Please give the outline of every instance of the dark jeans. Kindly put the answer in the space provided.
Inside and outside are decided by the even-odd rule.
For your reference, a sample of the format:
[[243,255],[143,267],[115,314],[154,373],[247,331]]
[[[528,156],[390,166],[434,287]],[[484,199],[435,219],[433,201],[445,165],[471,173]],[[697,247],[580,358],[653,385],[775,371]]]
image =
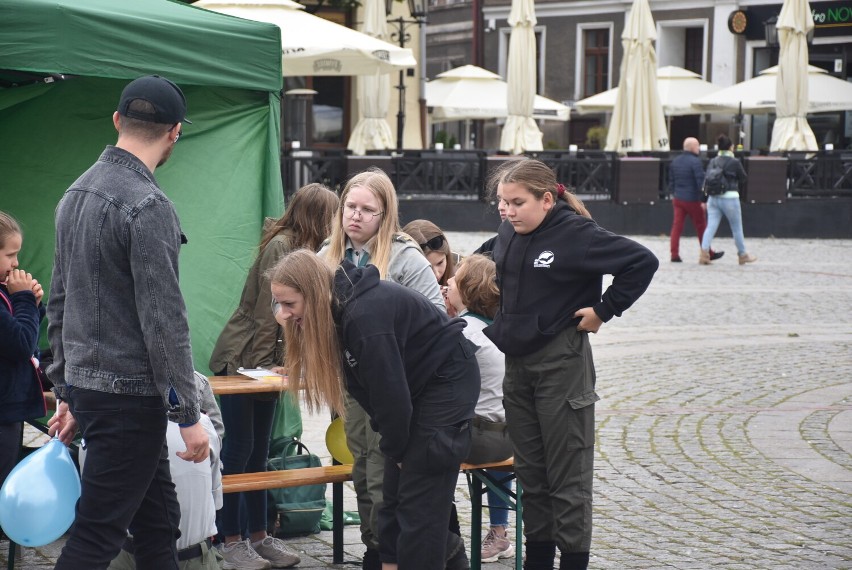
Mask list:
[[[247,394],[223,395],[219,401],[226,433],[221,454],[224,475],[251,472],[263,472],[267,470],[268,452],[277,399]],[[241,507],[244,503],[247,514],[247,533],[253,533],[267,529],[267,491],[261,490],[242,493],[228,493],[224,495],[222,508],[220,512],[219,531],[224,536],[242,536],[242,526]]]
[[177,569],[176,540],[179,535],[180,509],[170,475],[166,437],[167,418],[163,400],[158,396],[135,396],[100,392],[68,386],[69,405],[82,433],[87,456],[82,476],[82,494],[76,508],[75,521],[55,568],[60,570],[105,569],[120,551],[129,528],[138,547],[137,564],[138,569]]
[[0,487],[18,462],[22,437],[23,426],[22,422],[15,422],[7,424],[0,424]]

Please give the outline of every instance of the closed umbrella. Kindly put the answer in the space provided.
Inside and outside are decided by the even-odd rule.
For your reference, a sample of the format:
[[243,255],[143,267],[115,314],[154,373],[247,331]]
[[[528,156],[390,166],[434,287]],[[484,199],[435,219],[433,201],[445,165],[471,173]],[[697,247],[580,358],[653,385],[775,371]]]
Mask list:
[[416,61],[410,49],[400,47],[305,12],[304,6],[292,0],[199,0],[194,6],[250,20],[276,24],[281,30],[283,76],[345,76],[367,74],[379,71],[387,72],[416,66]]
[[[703,112],[692,106],[692,101],[718,91],[720,87],[702,79],[700,75],[691,71],[675,66],[666,66],[656,69],[657,88],[664,115],[669,116],[677,116],[697,114]],[[573,106],[580,114],[611,112],[614,108],[618,92],[617,87],[576,102]]]
[[[392,148],[394,143],[392,131],[386,119],[389,110],[391,88],[389,75],[377,69],[373,74],[359,76],[357,82],[357,96],[361,118],[354,128],[347,146],[355,155],[364,155],[367,150]],[[383,0],[364,0],[364,21],[361,32],[381,40],[386,40],[388,36],[385,8]]]
[[[773,66],[763,71],[757,76],[698,99],[692,104],[703,112],[737,112],[740,103],[744,114],[764,114],[776,112],[776,86],[779,67]],[[852,84],[832,76],[822,69],[809,64],[807,74],[808,94],[807,113],[835,112],[837,111],[852,110]]]
[[513,0],[508,21],[511,27],[507,73],[508,87],[507,105],[508,117],[502,131],[500,146],[501,150],[517,154],[527,151],[543,150],[542,134],[533,118],[534,100],[536,85],[536,45],[534,28],[537,22],[533,0]]
[[647,0],[634,0],[622,37],[622,42],[624,53],[620,69],[619,89],[607,137],[606,149],[624,154],[629,151],[669,150],[668,134],[656,82],[656,56],[653,42],[656,38],[655,26]]
[[799,150],[818,150],[818,146],[813,132],[806,119],[809,95],[808,82],[808,58],[807,33],[815,27],[808,0],[785,0],[776,24],[780,44],[779,69],[776,79],[776,119],[774,123],[770,147],[770,151]]

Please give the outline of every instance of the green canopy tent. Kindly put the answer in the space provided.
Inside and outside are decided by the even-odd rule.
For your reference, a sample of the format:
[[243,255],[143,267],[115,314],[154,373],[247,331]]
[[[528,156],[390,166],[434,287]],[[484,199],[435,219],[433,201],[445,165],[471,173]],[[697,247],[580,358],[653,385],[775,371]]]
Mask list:
[[25,239],[20,263],[49,289],[54,243],[53,212],[65,189],[96,160],[103,148],[117,139],[111,118],[124,85],[132,78],[156,72],[177,82],[186,94],[191,125],[187,125],[170,161],[154,173],[167,195],[175,202],[188,243],[181,252],[181,287],[188,306],[196,369],[205,370],[214,341],[236,305],[247,270],[254,257],[264,216],[279,216],[283,203],[279,156],[281,71],[280,32],[277,26],[238,19],[167,0],[1,0],[0,5],[0,165],[0,208],[21,221]]

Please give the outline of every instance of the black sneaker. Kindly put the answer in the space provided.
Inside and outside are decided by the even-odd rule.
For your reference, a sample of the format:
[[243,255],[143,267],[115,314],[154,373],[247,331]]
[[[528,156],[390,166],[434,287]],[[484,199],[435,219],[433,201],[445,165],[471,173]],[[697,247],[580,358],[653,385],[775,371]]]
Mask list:
[[711,252],[710,256],[710,260],[713,261],[717,260],[724,256],[725,251],[714,251],[716,252]]
[[463,539],[459,536],[451,532],[448,532],[447,553],[447,560],[445,566],[445,570],[470,570],[470,565]]
[[681,263],[682,261],[682,260],[678,255],[677,257],[673,257],[671,258],[671,262],[676,263]]

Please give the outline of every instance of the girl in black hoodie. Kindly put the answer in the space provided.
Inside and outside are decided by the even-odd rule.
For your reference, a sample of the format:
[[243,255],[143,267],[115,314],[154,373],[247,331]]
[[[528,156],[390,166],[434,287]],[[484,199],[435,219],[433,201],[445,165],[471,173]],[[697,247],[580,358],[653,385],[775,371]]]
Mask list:
[[357,268],[348,261],[336,270],[308,250],[298,250],[284,257],[269,273],[275,318],[284,328],[287,349],[285,365],[291,379],[300,378],[309,410],[325,405],[344,416],[343,387],[367,411],[374,429],[381,435],[381,450],[385,457],[383,489],[384,500],[379,512],[379,555],[384,568],[443,570],[448,536],[447,525],[459,468],[470,449],[470,424],[479,395],[480,377],[473,344],[462,335],[463,319],[451,319],[423,295],[395,283],[381,280],[375,265]]
[[[648,287],[659,260],[645,247],[597,226],[579,200],[558,183],[551,168],[536,160],[518,160],[497,171],[497,184],[508,218],[500,227],[493,251],[501,293],[501,305],[493,323],[484,332],[507,357],[503,393],[507,422],[513,445],[517,477],[524,491],[524,532],[526,539],[528,569],[552,569],[557,545],[561,552],[560,569],[585,569],[588,565],[591,537],[594,425],[595,373],[588,333],[596,333],[602,324],[631,306]],[[611,286],[602,294],[602,275],[614,275]]]

